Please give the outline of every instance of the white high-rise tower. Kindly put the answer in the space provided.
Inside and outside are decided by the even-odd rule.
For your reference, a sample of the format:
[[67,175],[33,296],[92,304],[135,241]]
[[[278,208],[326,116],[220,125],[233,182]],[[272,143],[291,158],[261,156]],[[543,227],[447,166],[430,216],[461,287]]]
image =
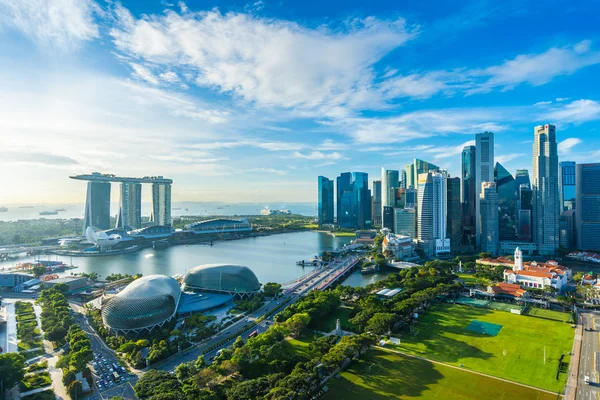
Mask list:
[[514,257],[514,265],[513,270],[515,271],[519,271],[523,270],[523,265],[522,252],[518,246],[515,250]]
[[481,215],[481,198],[482,182],[494,182],[494,135],[491,131],[482,133],[476,134],[475,163],[475,226],[476,246],[480,246],[481,242],[481,226],[482,222]]
[[540,255],[553,256],[559,245],[559,225],[560,207],[558,169],[558,160],[556,134],[555,126],[546,124],[542,126],[535,126],[534,131],[533,156],[531,184],[532,188],[533,228],[533,240],[536,244]]

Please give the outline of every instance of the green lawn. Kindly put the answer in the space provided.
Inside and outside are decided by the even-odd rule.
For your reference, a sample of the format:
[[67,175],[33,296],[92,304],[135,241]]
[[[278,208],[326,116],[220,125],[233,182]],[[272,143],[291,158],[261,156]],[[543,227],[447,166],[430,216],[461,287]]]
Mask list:
[[299,337],[295,338],[286,338],[287,342],[292,346],[297,355],[301,357],[306,360],[312,359],[315,355],[312,351],[309,350],[309,345],[314,338],[319,336],[311,332],[305,331]]
[[570,322],[570,314],[561,312],[531,307],[527,310],[527,315],[550,319],[562,322]]
[[40,388],[52,384],[50,376],[48,372],[45,371],[40,373],[26,375],[21,382],[20,388],[22,392]]
[[340,323],[342,330],[352,331],[356,331],[356,327],[352,324],[349,321],[350,316],[354,309],[355,308],[350,307],[342,306],[336,310],[332,313],[321,319],[310,322],[309,327],[311,329],[326,333],[330,332],[335,329],[336,325],[336,320],[340,318]]
[[41,392],[40,392],[30,395],[23,397],[22,396],[22,400],[53,400],[57,399],[55,393],[51,390],[46,390]]
[[480,283],[480,279],[473,274],[463,273],[457,273],[456,275],[462,280],[463,280],[466,285],[473,285],[478,284],[479,281]]
[[18,351],[23,351],[30,350],[36,348],[43,348],[43,344],[41,340],[39,339],[35,339],[37,340],[27,340],[18,342]]
[[416,399],[461,400],[483,399],[490,400],[507,400],[511,399],[530,400],[555,400],[560,397],[535,390],[456,369],[377,349],[360,360],[352,363],[346,371],[342,373],[340,379],[332,378],[326,384],[330,390],[322,399],[327,400],[351,400]]
[[[561,374],[558,381],[556,375],[560,356],[571,351],[575,331],[568,324],[544,319],[512,314],[505,312],[459,305],[445,304],[438,304],[419,317],[419,321],[415,325],[415,336],[406,333],[401,335],[402,343],[394,348],[398,350],[455,365],[463,364],[465,368],[553,391],[562,391],[566,381],[566,374]],[[503,325],[497,336],[489,336],[464,329],[474,320]],[[546,360],[544,364],[544,347],[546,354]]]

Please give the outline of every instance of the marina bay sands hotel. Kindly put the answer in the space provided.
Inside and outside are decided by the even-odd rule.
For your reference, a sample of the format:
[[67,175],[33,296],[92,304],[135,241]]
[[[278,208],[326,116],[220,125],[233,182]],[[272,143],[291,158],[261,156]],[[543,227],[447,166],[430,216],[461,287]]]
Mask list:
[[171,227],[171,188],[172,180],[158,176],[138,178],[120,177],[110,174],[102,174],[94,171],[92,174],[70,176],[71,179],[87,181],[87,192],[83,231],[84,235],[88,225],[101,230],[110,230],[110,211],[111,183],[116,182],[120,183],[120,193],[119,212],[117,217],[116,228],[127,230],[142,228],[141,203],[142,183],[152,183],[152,207],[151,220],[155,225]]

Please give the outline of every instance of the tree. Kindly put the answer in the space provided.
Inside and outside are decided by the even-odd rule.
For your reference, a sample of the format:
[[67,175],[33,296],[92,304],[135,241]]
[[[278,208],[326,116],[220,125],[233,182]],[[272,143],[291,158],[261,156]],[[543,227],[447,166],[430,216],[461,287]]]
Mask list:
[[366,331],[378,334],[382,334],[386,333],[391,330],[392,325],[395,319],[395,315],[391,313],[376,313],[368,322],[365,328]]
[[584,274],[581,272],[577,272],[579,273],[574,274],[572,278],[573,280],[574,281],[579,284],[583,278]]
[[200,355],[195,362],[195,367],[197,370],[201,370],[205,365],[204,355]]
[[299,335],[303,329],[305,329],[310,321],[310,316],[306,313],[298,313],[291,316],[286,323],[288,328],[293,335]]
[[322,336],[314,339],[309,345],[309,349],[314,352],[317,352],[321,354],[325,354],[336,344],[339,339],[339,337],[335,335],[331,335],[329,336]]
[[46,267],[44,266],[34,266],[32,269],[32,271],[35,277],[38,278],[42,275],[46,273]]
[[270,282],[263,284],[263,292],[266,297],[275,297],[279,294],[281,290],[281,285],[278,283]]
[[45,333],[46,339],[52,342],[56,343],[60,343],[64,342],[65,339],[67,334],[67,330],[60,326],[57,326],[50,330]]
[[188,363],[183,363],[179,365],[175,368],[175,374],[177,378],[181,381],[183,381],[189,378],[197,373],[196,367],[194,362],[186,362]]
[[176,377],[167,372],[154,370],[152,369],[147,372],[139,379],[134,388],[135,393],[140,400],[144,400],[152,398],[161,393],[174,393],[180,396],[181,390],[181,385]]
[[82,385],[80,381],[76,380],[75,379],[68,387],[68,392],[72,400],[77,400],[82,394]]
[[4,354],[0,354],[0,380],[5,390],[10,389],[22,380],[25,374],[25,359],[20,353],[6,353]]
[[238,336],[233,344],[233,348],[236,349],[241,347],[244,346],[245,343],[241,336]]
[[62,282],[53,286],[53,289],[55,289],[64,295],[66,295],[68,294],[70,290],[69,286],[65,283],[62,283]]

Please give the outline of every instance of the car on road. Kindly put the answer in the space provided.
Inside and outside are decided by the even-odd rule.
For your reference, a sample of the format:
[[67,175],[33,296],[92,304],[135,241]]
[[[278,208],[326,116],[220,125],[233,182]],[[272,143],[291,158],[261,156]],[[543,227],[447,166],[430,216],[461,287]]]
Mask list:
[[590,378],[589,376],[585,376],[584,379],[585,384],[588,385],[590,384]]

